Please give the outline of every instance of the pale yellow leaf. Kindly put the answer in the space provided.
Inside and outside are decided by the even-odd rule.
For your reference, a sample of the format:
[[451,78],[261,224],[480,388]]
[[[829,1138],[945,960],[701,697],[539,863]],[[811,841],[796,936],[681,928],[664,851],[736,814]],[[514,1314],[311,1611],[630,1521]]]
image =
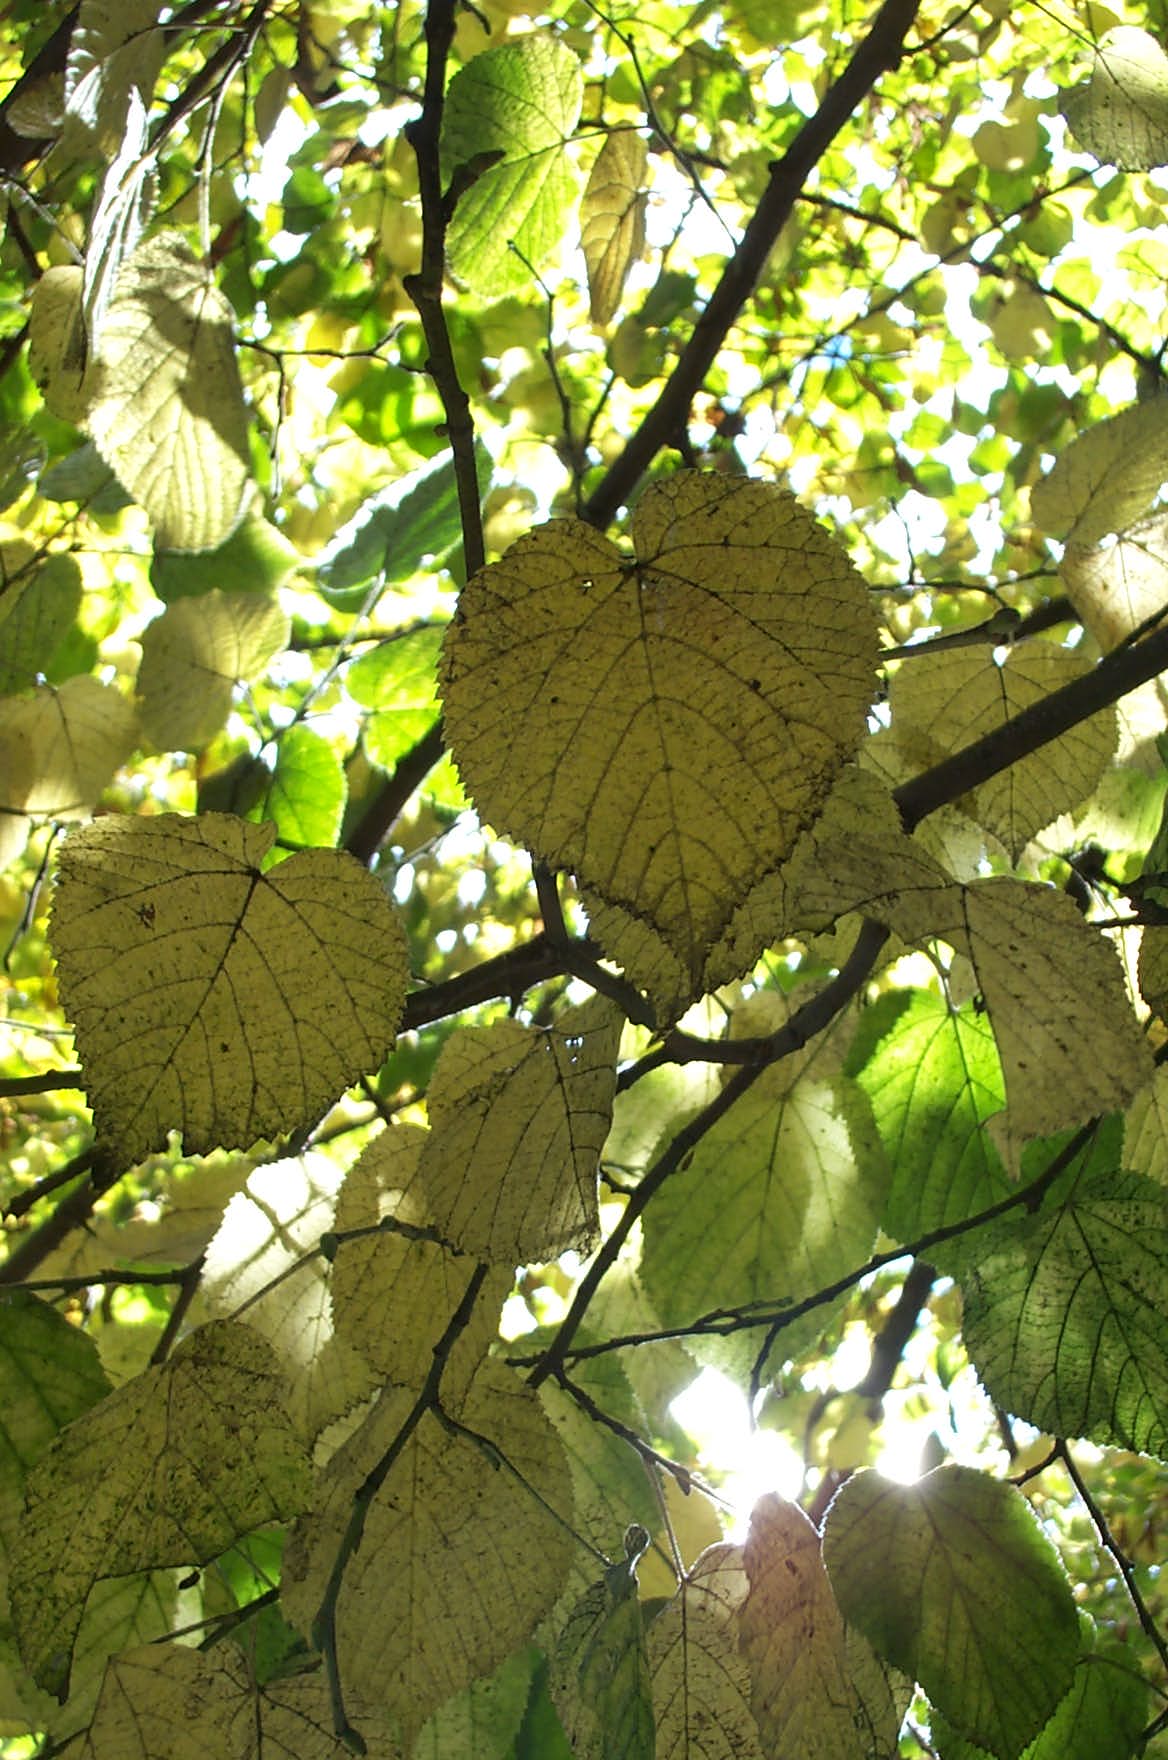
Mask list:
[[342,1175],[335,1162],[311,1150],[295,1160],[282,1160],[259,1167],[228,1205],[218,1231],[207,1250],[193,1317],[229,1316],[247,1302],[246,1321],[269,1340],[288,1384],[288,1414],[299,1433],[309,1439],[374,1391],[380,1380],[371,1365],[349,1341],[335,1337],[328,1264],[315,1250],[322,1235],[333,1227],[336,1194]]
[[[331,1283],[334,1320],[338,1339],[356,1350],[391,1384],[420,1388],[432,1368],[434,1352],[476,1272],[476,1260],[445,1245],[418,1168],[428,1135],[416,1126],[390,1126],[368,1145],[346,1176],[336,1206],[336,1245]],[[493,1269],[479,1294],[471,1318],[454,1343],[445,1367],[444,1386],[447,1399],[456,1402],[497,1335],[500,1308],[513,1283],[513,1264]]]
[[1123,1165],[1168,1187],[1168,1067],[1158,1066],[1149,1082],[1138,1091],[1128,1108],[1125,1120]]
[[629,270],[644,250],[646,196],[644,186],[648,155],[645,139],[632,130],[622,130],[610,133],[593,166],[581,203],[582,247],[587,268],[592,323],[606,325],[616,311]]
[[[321,1670],[257,1685],[241,1652],[224,1643],[207,1653],[180,1645],[143,1647],[112,1659],[89,1730],[65,1751],[64,1760],[196,1760],[344,1760],[351,1752],[335,1734],[327,1682]],[[359,1707],[368,1760],[405,1760],[384,1715],[371,1705]]]
[[200,596],[176,600],[144,631],[138,683],[142,724],[146,735],[160,751],[198,751],[207,745],[226,723],[237,684],[259,677],[273,657],[286,646],[290,627],[287,615],[274,600],[253,592],[225,593],[215,590]]
[[309,1491],[307,1463],[284,1410],[282,1381],[269,1346],[254,1330],[237,1323],[214,1322],[187,1337],[164,1366],[149,1370],[110,1395],[62,1432],[28,1476],[26,1516],[10,1567],[13,1616],[27,1664],[40,1685],[62,1697],[69,1681],[73,1648],[86,1597],[97,1580],[166,1565],[207,1562],[248,1532],[268,1522],[288,1519],[304,1507]]
[[678,959],[694,994],[700,992],[708,952],[757,878],[780,863],[821,808],[833,779],[862,739],[874,682],[875,626],[867,589],[842,549],[788,492],[773,484],[683,471],[645,490],[632,520],[636,561],[580,521],[555,521],[536,530],[468,582],[445,642],[442,669],[445,728],[464,780],[483,816],[651,927]]
[[1121,24],[1105,32],[1096,45],[1093,69],[1087,83],[1064,94],[1063,112],[1077,142],[1102,161],[1129,170],[1145,170],[1168,163],[1168,56],[1158,38],[1137,26]]
[[247,419],[234,348],[231,308],[179,233],[165,232],[143,242],[122,266],[104,319],[99,350],[86,375],[87,427],[95,445],[126,490],[150,515],[158,548],[172,550],[211,550],[225,541],[242,520],[251,495]]
[[76,1639],[68,1700],[60,1707],[53,1705],[44,1721],[54,1740],[60,1740],[90,1724],[110,1659],[135,1646],[153,1643],[172,1632],[178,1623],[177,1572],[170,1570],[139,1573],[99,1581],[90,1591]]
[[411,1390],[386,1390],[361,1430],[338,1452],[325,1472],[318,1510],[295,1529],[287,1550],[282,1595],[286,1616],[307,1633],[317,1616],[357,1492],[377,1465],[388,1460],[388,1471],[368,1508],[360,1546],[346,1563],[337,1606],[337,1654],[343,1692],[387,1706],[410,1741],[439,1704],[491,1670],[523,1644],[555,1598],[574,1543],[563,1523],[571,1521],[571,1486],[561,1449],[535,1394],[503,1366],[489,1361],[481,1369],[458,1417],[464,1429],[453,1434],[432,1411],[417,1414],[417,1395]]
[[299,852],[266,874],[260,870],[275,829],[247,824],[226,814],[197,817],[106,818],[71,835],[62,847],[51,929],[63,1007],[72,1022],[100,1134],[116,1145],[125,1165],[166,1144],[170,1130],[181,1131],[187,1153],[238,1146],[309,1123],[358,1076],[381,1065],[394,1038],[409,973],[404,933],[382,886],[352,858],[332,849]]
[[1068,547],[1059,570],[1069,598],[1088,629],[1104,649],[1111,650],[1151,618],[1168,611],[1168,515],[1157,514],[1124,532],[1113,545],[1103,548]]
[[571,1247],[586,1252],[595,1244],[598,1224],[597,1166],[611,1119],[622,1016],[612,1003],[598,997],[561,1015],[549,1029],[528,1028],[513,1020],[464,1029],[451,1036],[440,1054],[427,1095],[431,1127],[420,1163],[435,1222],[444,1238],[479,1260],[512,1265],[548,1260]]
[[737,1557],[741,1549],[718,1546],[700,1558],[673,1600],[651,1624],[647,1638],[657,1729],[656,1760],[765,1760],[762,1739],[751,1704],[752,1685],[746,1655],[740,1650],[736,1616],[748,1584]]
[[1109,533],[1124,533],[1150,511],[1168,474],[1168,411],[1160,398],[1131,406],[1079,434],[1060,454],[1050,472],[1031,491],[1031,510],[1035,522],[1046,535],[1082,547],[1094,546]]
[[0,698],[0,812],[33,817],[75,818],[86,814],[134,748],[138,726],[131,706],[113,685],[104,685],[90,675],[78,675],[58,686],[42,685],[24,697]]
[[76,426],[82,425],[88,405],[85,389],[86,347],[83,314],[83,271],[78,265],[53,265],[41,276],[33,291],[29,321],[29,372],[43,393],[47,408],[59,418]]
[[[999,665],[991,654],[971,649],[956,649],[905,662],[896,674],[891,689],[893,731],[901,748],[923,766],[930,766],[1012,720],[1020,712],[1091,670],[1089,661],[1050,644],[1037,642],[1011,649]],[[974,790],[969,811],[1018,858],[1030,839],[1059,814],[1076,806],[1090,794],[1114,755],[1117,737],[1116,713],[1111,708],[1093,716],[1015,763]]]
[[818,1531],[799,1508],[771,1493],[755,1505],[744,1556],[751,1590],[738,1618],[741,1643],[753,1681],[753,1707],[769,1754],[798,1756],[806,1760],[859,1760],[895,1753],[896,1726],[873,1732],[849,1673],[845,1627],[824,1567]]
[[932,930],[969,957],[994,1030],[1005,1080],[1010,1130],[1018,1138],[1047,1134],[1126,1105],[1152,1073],[1151,1055],[1127,997],[1120,962],[1112,945],[1079,914],[1069,896],[1054,889],[1007,879],[990,879],[952,890],[933,917]]
[[1141,936],[1138,959],[1138,983],[1141,996],[1154,1013],[1162,1017],[1168,1014],[1168,930],[1159,925],[1145,927]]
[[111,158],[121,142],[132,92],[148,107],[166,48],[155,0],[83,0],[69,46],[65,78],[65,117],[61,148],[67,157],[89,152]]

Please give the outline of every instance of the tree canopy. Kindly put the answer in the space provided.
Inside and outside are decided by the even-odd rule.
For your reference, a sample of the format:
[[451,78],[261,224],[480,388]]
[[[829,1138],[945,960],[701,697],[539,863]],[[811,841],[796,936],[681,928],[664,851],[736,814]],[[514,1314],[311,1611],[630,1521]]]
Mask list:
[[819,1760],[1115,1760],[1168,1754],[1168,1597],[1159,1571],[1168,1505],[1168,1003],[1168,5],[990,0],[557,0],[249,0],[9,3],[0,55],[0,1203],[0,1755],[47,1760]]

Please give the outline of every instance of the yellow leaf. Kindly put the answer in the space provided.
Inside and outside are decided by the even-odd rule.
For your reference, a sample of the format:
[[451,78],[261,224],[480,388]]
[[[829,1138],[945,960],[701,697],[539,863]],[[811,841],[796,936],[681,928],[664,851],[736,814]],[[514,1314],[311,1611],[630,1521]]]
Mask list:
[[511,1020],[459,1031],[443,1047],[427,1094],[432,1131],[422,1153],[422,1170],[436,1223],[445,1239],[481,1261],[513,1265],[550,1259],[570,1247],[586,1252],[595,1244],[598,1221],[596,1180],[599,1157],[611,1120],[622,1018],[615,1006],[598,997],[561,1015],[550,1029],[527,1028]]
[[29,323],[29,372],[42,391],[48,410],[63,420],[81,426],[88,406],[84,386],[86,359],[86,346],[82,307],[83,270],[77,265],[54,265],[42,275],[33,292]]
[[90,676],[74,676],[58,687],[42,685],[27,696],[0,699],[0,808],[31,817],[74,818],[87,812],[133,749],[138,731],[133,710],[118,690]]
[[231,308],[180,234],[168,231],[146,241],[131,254],[119,273],[103,325],[99,349],[86,374],[87,428],[98,450],[128,492],[149,514],[160,550],[210,550],[225,542],[243,518],[251,493],[247,419],[234,348]]
[[1111,650],[1148,620],[1168,608],[1168,519],[1161,513],[1124,532],[1110,547],[1089,549],[1069,547],[1064,555],[1060,571],[1069,598],[1079,616],[1102,647]]
[[760,1731],[751,1706],[751,1681],[746,1659],[739,1649],[737,1614],[748,1585],[741,1564],[741,1548],[718,1543],[700,1557],[673,1600],[652,1623],[647,1637],[657,1728],[656,1760],[764,1760]]
[[[990,654],[960,648],[904,662],[894,678],[891,691],[893,730],[899,746],[923,765],[931,765],[1010,721],[1022,710],[1093,669],[1086,659],[1049,644],[1036,643],[1010,650],[999,665]],[[1092,791],[1114,755],[1117,739],[1116,711],[1108,708],[1018,761],[973,791],[971,813],[1018,858],[1030,839],[1061,813],[1078,806]]]
[[210,814],[195,818],[106,818],[73,834],[63,845],[51,927],[63,1006],[74,1027],[99,1132],[127,1165],[166,1145],[170,1130],[181,1131],[187,1153],[242,1146],[313,1121],[358,1075],[379,1067],[395,1037],[409,972],[404,933],[381,885],[349,856],[333,850],[301,851],[266,874],[260,871],[275,829],[246,824],[228,815]]
[[616,312],[628,272],[644,251],[646,194],[643,189],[648,155],[645,140],[631,129],[610,133],[596,160],[581,203],[582,247],[587,267],[592,323],[606,325]]
[[[418,1166],[428,1135],[417,1126],[388,1127],[370,1143],[346,1175],[336,1206],[337,1243],[331,1280],[333,1313],[338,1339],[359,1352],[379,1374],[397,1386],[421,1387],[432,1367],[434,1349],[463,1298],[476,1269],[475,1260],[444,1245]],[[511,1263],[493,1270],[477,1298],[472,1316],[455,1341],[443,1374],[447,1398],[461,1396],[497,1334],[500,1308],[513,1283],[514,1267]]]
[[483,816],[636,917],[668,944],[698,994],[708,951],[758,877],[781,862],[821,808],[836,773],[860,743],[873,687],[876,633],[866,587],[840,547],[786,491],[771,484],[684,471],[645,490],[633,519],[635,562],[581,521],[556,521],[533,532],[468,583],[445,642],[442,668],[445,726],[462,777]]
[[1111,532],[1123,533],[1149,512],[1168,473],[1168,415],[1159,398],[1131,406],[1079,434],[1059,455],[1053,467],[1031,492],[1031,509],[1035,522],[1046,535],[1082,547],[1091,547]]
[[198,751],[208,744],[226,723],[237,683],[256,678],[287,643],[290,628],[287,615],[271,598],[250,592],[225,593],[215,590],[200,596],[177,600],[146,628],[142,638],[142,659],[138,681],[143,728],[159,751]]
[[317,1615],[359,1489],[392,1451],[386,1476],[369,1505],[360,1544],[345,1566],[337,1608],[337,1653],[343,1694],[381,1704],[400,1720],[408,1744],[435,1708],[522,1646],[556,1597],[573,1543],[561,1521],[571,1521],[570,1485],[560,1445],[533,1392],[500,1364],[484,1363],[459,1416],[465,1430],[452,1434],[431,1410],[414,1419],[415,1392],[387,1389],[362,1428],[328,1464],[318,1510],[295,1529],[286,1554],[282,1597],[287,1617],[308,1633]]
[[307,1462],[292,1433],[283,1404],[283,1387],[269,1346],[253,1330],[239,1323],[215,1322],[190,1335],[164,1366],[147,1370],[64,1429],[29,1476],[25,1520],[12,1559],[12,1610],[24,1657],[37,1682],[62,1697],[69,1680],[73,1645],[88,1592],[99,1579],[166,1565],[207,1562],[243,1535],[268,1522],[288,1519],[304,1507],[309,1489]]

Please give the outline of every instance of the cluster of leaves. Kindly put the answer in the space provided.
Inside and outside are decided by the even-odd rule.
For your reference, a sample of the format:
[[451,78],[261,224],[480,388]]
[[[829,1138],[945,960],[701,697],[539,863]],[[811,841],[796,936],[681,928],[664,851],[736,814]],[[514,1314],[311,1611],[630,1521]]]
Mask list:
[[[1168,1440],[1168,818],[1165,802],[1168,419],[1163,234],[1168,97],[1163,7],[1045,11],[890,0],[870,16],[786,0],[559,6],[192,0],[163,17],[144,0],[87,0],[57,18],[16,0],[0,121],[7,226],[0,252],[0,906],[7,984],[0,1028],[0,1467],[0,1745],[6,1755],[93,1760],[368,1753],[390,1760],[783,1760],[787,1756],[1128,1760],[1168,1742],[1168,1602],[1157,1574]],[[710,1454],[677,1398],[717,1371],[802,1469],[798,1497],[764,1491],[737,1539]],[[914,1419],[933,1469],[903,1484],[873,1469],[896,1406]]]

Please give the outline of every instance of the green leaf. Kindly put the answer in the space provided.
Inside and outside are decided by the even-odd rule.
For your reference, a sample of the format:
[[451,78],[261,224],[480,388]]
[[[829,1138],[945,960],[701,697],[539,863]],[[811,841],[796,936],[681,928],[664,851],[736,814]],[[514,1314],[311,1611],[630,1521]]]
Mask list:
[[240,524],[251,496],[248,425],[233,342],[231,309],[181,235],[169,231],[146,241],[128,258],[118,278],[95,357],[85,373],[86,426],[98,450],[153,523],[156,544],[161,550],[216,550]]
[[783,860],[861,737],[872,686],[874,631],[866,588],[837,545],[787,492],[765,483],[686,471],[648,488],[633,515],[635,562],[581,521],[558,520],[531,533],[466,585],[444,646],[442,690],[446,733],[464,783],[484,817],[643,922],[669,946],[698,994],[707,951],[757,877]]
[[1097,44],[1092,72],[1086,84],[1064,94],[1063,113],[1078,143],[1103,162],[1129,170],[1146,170],[1168,163],[1168,57],[1158,39],[1137,26],[1121,25],[1106,32]]
[[215,588],[226,594],[254,593],[271,595],[302,562],[298,552],[278,530],[262,518],[250,518],[243,523],[219,548],[205,552],[162,551],[156,548],[151,567],[151,584],[157,596],[167,604],[181,598],[208,594]]
[[[664,1326],[684,1326],[713,1309],[781,1299],[793,1303],[842,1276],[870,1254],[883,1202],[886,1170],[865,1097],[848,1078],[804,1076],[789,1093],[782,1063],[765,1072],[707,1133],[660,1191],[645,1217],[641,1275]],[[706,1340],[694,1341],[706,1353]]]
[[543,268],[558,246],[577,199],[576,179],[563,150],[579,118],[584,91],[580,61],[566,44],[550,36],[533,33],[480,53],[451,80],[442,115],[442,160],[445,180],[468,178],[469,186],[459,195],[446,237],[449,266],[456,277],[475,291],[497,295],[529,286],[531,272]]
[[987,1119],[1002,1109],[1005,1099],[999,1060],[989,1021],[969,1004],[955,1011],[938,995],[918,991],[885,996],[865,1015],[861,1031],[866,1040],[879,1035],[869,1057],[854,1073],[869,1098],[893,1172],[882,1225],[898,1240],[906,1240],[973,1215],[1008,1194],[1011,1189],[995,1147],[983,1127]]
[[274,833],[219,814],[190,820],[166,814],[154,819],[107,818],[74,834],[62,850],[51,928],[64,1009],[73,1023],[99,1132],[116,1145],[124,1166],[165,1145],[171,1129],[182,1132],[187,1153],[249,1143],[314,1121],[348,1083],[384,1062],[400,1017],[408,971],[404,934],[382,887],[343,851],[301,851],[266,874],[260,870]]
[[344,768],[328,740],[300,722],[280,733],[271,780],[259,801],[246,815],[257,822],[272,821],[281,844],[295,848],[334,847],[339,835],[347,793]]
[[618,1753],[626,1760],[656,1760],[655,1723],[642,1608],[637,1591],[636,1566],[650,1539],[645,1529],[633,1524],[625,1533],[625,1558],[611,1565],[575,1604],[552,1656],[550,1688],[576,1760],[606,1760]]
[[[97,1580],[169,1564],[204,1563],[253,1528],[297,1514],[310,1493],[307,1464],[283,1410],[282,1391],[268,1345],[244,1324],[221,1322],[204,1327],[184,1341],[166,1364],[138,1376],[72,1423],[49,1448],[28,1479],[26,1515],[12,1561],[12,1608],[23,1654],[37,1682],[61,1698],[69,1683],[73,1645],[87,1594]],[[150,1460],[150,1476],[143,1484],[142,1456]],[[191,1437],[202,1438],[205,1446],[193,1453]]]
[[23,1508],[23,1485],[28,1474],[63,1427],[79,1417],[108,1393],[109,1384],[93,1341],[40,1298],[13,1289],[0,1296],[0,1554],[7,1552],[19,1534]]
[[147,737],[159,750],[199,751],[209,743],[227,722],[237,684],[259,677],[270,662],[288,643],[289,618],[275,601],[252,593],[226,593],[216,590],[195,598],[179,598],[148,626],[141,639],[142,657],[138,678],[141,720]]
[[[456,471],[449,455],[436,466],[395,483],[373,495],[338,532],[316,563],[316,584],[323,598],[335,610],[356,614],[371,600],[370,584],[379,579],[384,586],[406,582],[428,565],[440,565],[462,540]],[[490,478],[490,458],[480,446],[475,450],[481,488]]]
[[1168,1269],[1168,1201],[1163,1186],[1134,1174],[1111,1175],[1081,1183],[1056,1210],[1004,1219],[980,1232],[961,1281],[965,1300],[965,1338],[970,1357],[988,1391],[1003,1407],[1042,1429],[1165,1457],[1168,1452],[1168,1326],[1162,1297]]
[[966,1467],[943,1466],[911,1486],[897,1486],[868,1471],[848,1479],[830,1506],[824,1532],[824,1558],[843,1616],[866,1635],[878,1654],[919,1683],[957,1731],[1004,1760],[1016,1760],[1045,1723],[1071,1685],[1079,1648],[1075,1605],[1063,1569],[1023,1496],[1011,1486]]
[[563,1013],[550,1029],[531,1029],[511,1020],[459,1030],[443,1046],[427,1093],[431,1127],[420,1161],[437,1225],[445,1239],[480,1261],[514,1265],[551,1259],[568,1248],[591,1251],[598,1234],[597,1166],[611,1120],[622,1017],[613,1005],[598,997]]
[[[1024,1751],[1022,1760],[1065,1760],[1070,1754],[1089,1753],[1093,1760],[1130,1760],[1141,1751],[1140,1735],[1148,1719],[1148,1688],[1134,1671],[1125,1645],[1099,1640],[1088,1617],[1080,1612],[1079,1619],[1084,1652],[1077,1661],[1071,1687],[1034,1741]],[[953,1733],[944,1717],[935,1711],[930,1719],[931,1734],[946,1760],[989,1760],[985,1750]]]
[[479,1681],[447,1701],[426,1721],[414,1745],[411,1760],[512,1760],[515,1740],[525,1712],[539,1653],[529,1647],[504,1662],[489,1678]]
[[8,581],[0,591],[0,694],[7,695],[33,687],[38,673],[48,671],[55,651],[77,618],[82,598],[81,574],[76,562],[69,554],[51,554],[38,566]]

